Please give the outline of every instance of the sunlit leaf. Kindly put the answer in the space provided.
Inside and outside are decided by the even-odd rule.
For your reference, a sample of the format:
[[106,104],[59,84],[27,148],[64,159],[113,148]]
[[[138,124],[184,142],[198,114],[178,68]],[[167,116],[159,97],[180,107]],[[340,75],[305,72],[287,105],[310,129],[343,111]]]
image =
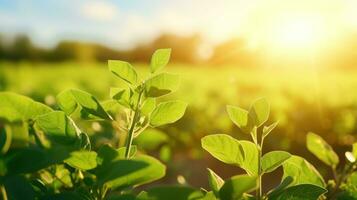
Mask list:
[[223,186],[224,182],[224,180],[220,177],[212,170],[208,168],[207,171],[208,169],[208,177],[209,185],[213,192],[214,192],[215,196],[219,197],[219,191],[222,186]]
[[154,110],[151,114],[150,119],[150,125],[154,127],[155,127],[176,122],[178,120],[184,115],[187,105],[187,103],[180,101],[167,101],[169,102],[164,102],[159,104]]
[[80,90],[73,89],[69,89],[62,92],[56,97],[59,106],[67,115],[71,115],[76,109],[79,105],[81,108],[82,114],[87,117],[91,118],[90,114],[91,115],[98,118],[112,120],[111,116],[107,113],[95,97],[88,93]]
[[137,81],[137,74],[135,70],[131,65],[130,63],[122,61],[116,60],[109,60],[108,62],[109,70],[114,74],[123,80],[131,84],[135,84]]
[[258,127],[259,127],[265,123],[268,119],[270,111],[270,107],[269,104],[265,98],[261,98],[261,99],[256,100],[251,106],[249,110],[249,114],[253,120],[255,125]]
[[227,112],[230,118],[244,133],[248,133],[249,134],[253,127],[253,122],[251,117],[249,116],[248,111],[245,110],[241,108],[229,105],[227,107]]
[[72,167],[78,169],[83,170],[87,170],[94,169],[97,165],[96,158],[97,160],[97,153],[93,151],[76,151],[71,153],[69,158],[65,160],[65,164],[66,163]]
[[201,144],[203,148],[204,149],[209,152],[212,156],[221,161],[225,163],[234,165],[239,166],[241,166],[244,160],[244,153],[243,149],[241,145],[237,140],[230,136],[225,134],[216,134],[214,135],[210,135],[206,136],[201,139]]
[[336,167],[339,162],[339,160],[338,156],[334,151],[330,145],[318,135],[310,132],[310,133],[307,134],[306,144],[309,151],[312,153],[322,161],[326,164],[333,167]]
[[291,157],[290,153],[282,151],[273,151],[265,154],[262,158],[261,163],[262,169],[264,173],[268,173],[273,171],[277,168],[282,165],[284,161],[285,161]]
[[171,49],[157,49],[152,56],[150,66],[151,73],[158,71],[167,65],[170,59],[171,51]]
[[180,77],[177,75],[166,73],[161,73],[151,78],[145,82],[145,86],[146,96],[151,97],[157,97],[165,95],[175,91],[178,89],[180,81]]
[[278,122],[276,122],[268,126],[264,126],[263,129],[263,137],[264,137],[268,136],[273,129],[275,129],[276,125],[277,127]]
[[11,122],[27,120],[36,118],[39,115],[47,113],[52,111],[52,109],[45,105],[35,101],[27,97],[13,93],[9,92],[0,92],[0,120],[3,119],[9,122]]
[[283,175],[283,179],[288,176],[291,176],[294,180],[292,184],[294,185],[305,184],[313,184],[321,187],[325,187],[325,183],[322,177],[313,165],[312,165],[303,158],[298,156],[293,155],[287,160],[283,163],[283,169],[284,173]]

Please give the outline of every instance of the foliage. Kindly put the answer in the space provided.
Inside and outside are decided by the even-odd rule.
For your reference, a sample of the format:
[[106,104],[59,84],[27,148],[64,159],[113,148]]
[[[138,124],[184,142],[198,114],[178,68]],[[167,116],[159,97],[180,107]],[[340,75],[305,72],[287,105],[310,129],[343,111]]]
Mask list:
[[[138,153],[136,146],[132,145],[134,138],[138,137],[147,127],[157,127],[176,122],[184,115],[187,104],[181,101],[168,101],[157,104],[157,99],[176,90],[180,79],[175,75],[161,72],[162,68],[169,62],[171,49],[159,49],[154,53],[151,63],[149,77],[140,81],[136,71],[128,62],[112,60],[108,62],[109,70],[128,85],[124,88],[111,88],[111,103],[102,103],[89,93],[76,89],[67,89],[56,96],[57,110],[23,96],[8,92],[0,92],[0,122],[5,125],[1,127],[0,147],[1,151],[0,164],[0,182],[3,199],[106,199],[113,196],[118,199],[123,198],[135,197],[132,189],[138,186],[158,180],[165,175],[166,167],[158,160],[150,156]],[[110,123],[125,140],[125,146],[119,146],[103,145],[98,148],[94,148],[87,134],[80,127],[86,120]],[[147,195],[155,194],[154,190],[148,190]],[[182,188],[172,187],[175,191]],[[140,193],[139,198],[145,198]],[[112,111],[122,112],[116,113]]]
[[[268,102],[263,98],[255,101],[248,110],[234,106],[227,106],[228,117],[245,133],[251,136],[253,143],[248,141],[234,139],[233,137],[224,134],[208,135],[201,139],[202,147],[206,150],[213,156],[222,162],[236,166],[245,170],[247,174],[234,176],[224,181],[215,173],[209,169],[209,180],[211,189],[217,199],[225,200],[244,199],[297,199],[317,199],[326,192],[324,181],[318,171],[302,157],[296,156],[284,151],[273,151],[263,154],[263,145],[266,138],[276,126],[277,122],[267,126],[264,126],[268,119],[270,110]],[[284,173],[281,184],[267,194],[263,194],[262,183],[263,174],[274,172],[279,167],[283,167]],[[255,190],[257,195],[253,196],[248,193]]]

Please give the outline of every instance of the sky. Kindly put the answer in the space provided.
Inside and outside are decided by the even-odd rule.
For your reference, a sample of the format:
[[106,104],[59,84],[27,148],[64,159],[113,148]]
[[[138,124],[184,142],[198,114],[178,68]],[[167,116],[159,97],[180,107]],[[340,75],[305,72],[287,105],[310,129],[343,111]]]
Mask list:
[[[274,41],[274,37],[291,29],[308,29],[307,21],[313,22],[309,27],[323,27],[316,32],[322,35],[334,33],[341,30],[356,30],[357,24],[357,1],[351,0],[237,0],[124,0],[0,0],[0,33],[11,35],[18,33],[25,33],[30,36],[35,44],[46,47],[52,47],[60,41],[65,39],[96,42],[116,48],[130,48],[139,43],[145,43],[157,37],[162,33],[173,33],[180,35],[200,34],[208,44],[215,44],[233,37],[249,37],[252,44],[265,40]],[[279,27],[284,26],[283,19],[287,19],[288,24],[294,23],[298,26],[287,26],[280,31]],[[281,37],[289,39],[297,36],[282,35]]]

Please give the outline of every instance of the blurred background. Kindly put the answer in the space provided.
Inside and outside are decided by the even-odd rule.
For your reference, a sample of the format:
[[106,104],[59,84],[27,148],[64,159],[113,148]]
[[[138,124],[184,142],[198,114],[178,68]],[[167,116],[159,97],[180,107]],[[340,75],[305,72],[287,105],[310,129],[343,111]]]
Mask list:
[[[225,178],[243,171],[218,162],[201,148],[200,138],[208,134],[225,133],[240,139],[250,139],[247,135],[240,132],[229,119],[225,111],[225,105],[230,104],[248,108],[250,103],[260,97],[266,97],[271,103],[271,118],[269,122],[279,121],[278,127],[266,141],[266,152],[275,149],[288,150],[295,154],[303,156],[315,165],[322,174],[330,174],[327,168],[307,151],[305,145],[305,136],[308,131],[318,133],[328,141],[341,156],[357,139],[357,1],[351,0],[249,0],[207,0],[203,1],[175,0],[128,1],[118,0],[82,0],[68,1],[0,0],[0,91],[14,91],[54,107],[56,94],[67,88],[78,88],[92,93],[100,100],[109,99],[109,88],[123,84],[107,71],[107,60],[114,59],[129,61],[143,74],[147,73],[151,55],[156,48],[172,48],[172,59],[165,71],[182,74],[182,83],[178,92],[165,98],[176,98],[189,102],[187,113],[178,123],[164,127],[159,130],[149,130],[136,140],[143,151],[160,158],[168,167],[167,177],[160,182],[167,183],[186,183],[198,187],[207,187],[207,177],[205,168],[209,167]],[[104,143],[113,143],[114,132],[108,124],[87,122],[82,125],[89,134],[96,147]],[[276,179],[267,180],[263,181],[269,187]],[[273,177],[282,172],[278,171]]]

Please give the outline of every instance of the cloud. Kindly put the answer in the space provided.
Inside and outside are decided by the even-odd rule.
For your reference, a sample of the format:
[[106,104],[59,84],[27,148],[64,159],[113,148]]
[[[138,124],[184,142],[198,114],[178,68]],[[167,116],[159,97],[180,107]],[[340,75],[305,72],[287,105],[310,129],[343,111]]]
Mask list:
[[118,14],[118,8],[113,4],[109,2],[99,1],[89,1],[82,6],[81,11],[83,12],[81,12],[84,17],[90,19],[90,20],[103,21],[110,21],[116,18]]

